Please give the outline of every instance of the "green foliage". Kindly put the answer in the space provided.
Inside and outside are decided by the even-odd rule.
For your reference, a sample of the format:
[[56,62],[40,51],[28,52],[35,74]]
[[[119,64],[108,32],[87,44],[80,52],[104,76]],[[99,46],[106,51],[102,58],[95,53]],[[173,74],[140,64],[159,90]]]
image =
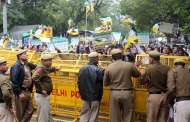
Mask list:
[[[12,4],[8,6],[8,27],[9,29],[16,25],[28,25],[45,23],[47,25],[53,26],[54,32],[55,34],[63,31],[67,31],[68,27],[68,20],[71,16],[73,19],[75,24],[81,29],[85,29],[85,15],[86,17],[84,5],[84,0],[35,0],[37,1],[35,6],[32,4],[25,3],[21,3],[21,0],[12,0]],[[96,0],[95,8],[95,12],[93,13],[89,13],[88,16],[88,30],[94,30],[94,27],[98,26],[99,22],[98,17],[101,15],[105,15],[107,14],[107,10],[110,6],[111,3],[112,5],[112,0]],[[0,12],[2,12],[2,3],[0,6]],[[0,15],[0,19],[2,19],[2,15]],[[2,26],[2,20],[0,23]]]
[[188,24],[190,20],[190,1],[188,0],[122,0],[120,4],[122,11],[123,14],[127,14],[133,17],[137,22],[137,27],[139,31],[150,31],[150,30],[154,24],[162,21],[174,23],[179,23],[181,28],[181,31],[186,32],[190,32],[190,28],[189,30],[190,25]]
[[[68,21],[70,17],[72,17],[75,24],[76,25],[77,25],[80,30],[84,30],[85,28],[85,21],[86,23],[85,17],[86,17],[84,5],[84,0],[35,0],[37,1],[35,6],[32,5],[34,4],[29,4],[28,2],[22,3],[20,2],[24,0],[11,0],[12,4],[8,5],[8,28],[10,29],[16,25],[28,25],[39,24],[44,23],[44,24],[52,26],[55,34],[68,30]],[[120,17],[121,11],[120,6],[118,3],[114,3],[113,0],[96,0],[95,9],[96,10],[92,13],[88,13],[87,30],[92,30],[92,31],[97,27],[101,25],[101,24],[98,18],[101,16],[109,16],[111,17],[113,21],[112,30],[122,32],[123,34],[127,34],[130,29],[129,25],[121,22]],[[2,12],[2,3],[0,3],[0,12]],[[0,19],[2,20],[2,14],[0,14]],[[0,24],[2,27],[3,21],[2,22],[1,20]],[[0,28],[1,32],[3,28]]]

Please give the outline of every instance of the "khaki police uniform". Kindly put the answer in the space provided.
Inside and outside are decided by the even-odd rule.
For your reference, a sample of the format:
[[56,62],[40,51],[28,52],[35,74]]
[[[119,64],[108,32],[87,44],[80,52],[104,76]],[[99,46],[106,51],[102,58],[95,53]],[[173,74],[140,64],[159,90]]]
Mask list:
[[[53,119],[51,114],[50,99],[50,95],[52,91],[53,87],[52,80],[50,76],[50,72],[52,72],[56,71],[56,68],[48,68],[41,63],[37,66],[35,73],[34,71],[34,73],[32,77],[32,79],[34,83],[36,88],[36,92],[34,96],[37,105],[38,115],[38,122],[53,122]],[[48,60],[46,59],[50,59],[54,58],[52,56],[48,54],[45,54],[41,56],[41,59]],[[42,91],[44,90],[46,91],[48,95],[47,96],[43,95]]]
[[[24,79],[22,85],[22,93],[25,95],[26,99],[27,100],[20,100],[19,96],[17,95],[15,95],[15,103],[16,115],[18,119],[18,121],[22,122],[26,122],[30,121],[31,118],[33,114],[34,110],[33,102],[32,101],[31,92],[29,91],[29,87],[30,88],[32,84],[31,75],[31,71],[29,67],[28,67],[26,63],[20,60],[20,61],[24,67]],[[20,50],[16,52],[16,55],[19,55],[27,51],[25,50]]]
[[[168,84],[167,82],[168,90],[169,92],[173,92],[175,94],[176,98],[176,103],[174,105],[174,122],[189,122],[190,120],[190,74],[188,70],[180,66],[178,66],[168,72]],[[185,61],[181,59],[175,59],[174,62],[174,64],[179,62],[185,64]]]
[[[147,103],[147,122],[165,122],[168,117],[164,115],[166,115],[165,111],[167,110],[168,106],[166,100],[167,81],[167,74],[170,69],[167,65],[164,65],[159,62],[160,61],[156,61],[148,67],[145,74],[140,81],[141,84],[147,84],[148,88],[147,89],[149,93]],[[149,54],[150,57],[159,57],[160,55],[160,53],[156,51],[150,51]]]
[[[9,80],[5,75],[4,73],[0,71],[0,122],[15,122],[15,120],[13,114],[10,113],[9,108],[12,108],[12,102],[13,94],[11,85]],[[6,59],[2,57],[0,57],[0,64],[5,63],[6,61]]]
[[[133,99],[132,87],[133,87],[131,78],[134,77],[139,77],[140,75],[140,73],[135,66],[131,63],[122,61],[121,59],[115,61],[106,68],[104,75],[104,81],[103,81],[105,86],[109,86],[110,88],[110,112],[111,122],[132,122],[132,116],[134,104]],[[121,53],[121,50],[117,49],[115,49],[111,51],[112,56],[113,55]]]

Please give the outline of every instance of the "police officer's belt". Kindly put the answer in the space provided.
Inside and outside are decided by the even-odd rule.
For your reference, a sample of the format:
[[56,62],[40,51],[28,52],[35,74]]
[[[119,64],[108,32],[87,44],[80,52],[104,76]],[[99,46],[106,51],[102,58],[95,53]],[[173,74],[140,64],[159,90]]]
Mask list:
[[166,90],[162,90],[164,91],[161,91],[149,92],[149,94],[161,94],[166,93]]
[[131,89],[109,89],[112,91],[132,91],[132,87]]
[[[40,94],[44,94],[43,93],[37,90],[36,89],[36,93]],[[52,94],[48,92],[47,92],[48,95]]]
[[190,100],[190,96],[186,96],[184,97],[180,97],[176,98],[176,102],[183,101]]

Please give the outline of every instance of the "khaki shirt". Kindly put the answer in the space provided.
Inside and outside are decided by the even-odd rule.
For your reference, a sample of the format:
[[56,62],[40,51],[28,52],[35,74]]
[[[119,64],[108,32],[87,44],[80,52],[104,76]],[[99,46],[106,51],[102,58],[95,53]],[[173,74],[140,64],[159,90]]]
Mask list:
[[36,69],[36,70],[32,76],[32,82],[33,80],[36,88],[36,91],[42,92],[44,90],[46,91],[48,95],[50,95],[52,91],[53,87],[52,80],[50,74],[50,72],[52,72],[56,71],[56,68],[53,67],[49,68],[45,67],[43,64],[39,64]]
[[32,83],[31,74],[31,72],[28,66],[26,65],[24,65],[24,71],[25,73],[23,82],[22,87],[27,88],[25,89],[29,89]]
[[105,86],[110,86],[110,89],[131,89],[133,87],[132,83],[132,79],[130,78],[135,77],[139,77],[141,75],[137,68],[131,63],[122,61],[123,60],[116,60],[118,61],[114,61],[114,63],[110,64],[106,69],[104,75],[104,79],[103,81]]
[[176,67],[178,68],[174,68],[174,70],[170,70],[168,73],[168,83],[167,81],[168,91],[170,92],[174,92],[176,95],[176,97],[189,96],[190,96],[190,74],[187,69]]
[[148,86],[148,92],[152,92],[159,91],[167,90],[167,74],[170,69],[169,66],[161,64],[162,63],[157,62],[157,63],[150,65],[150,67],[148,67],[145,74],[140,81],[140,83],[144,85],[147,84]]
[[10,107],[12,106],[12,101],[13,93],[12,88],[10,83],[12,82],[4,75],[4,74],[0,72],[0,89],[2,93],[2,98],[0,98],[1,99],[3,99],[9,108]]

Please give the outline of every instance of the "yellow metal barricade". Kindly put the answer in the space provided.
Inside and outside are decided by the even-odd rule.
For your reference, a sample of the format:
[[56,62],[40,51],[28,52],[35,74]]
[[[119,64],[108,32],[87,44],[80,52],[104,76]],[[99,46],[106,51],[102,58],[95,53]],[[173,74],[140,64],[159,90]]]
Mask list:
[[[133,107],[135,107],[134,112],[135,121],[146,121],[146,101],[148,96],[147,87],[146,85],[140,85],[140,79],[138,78],[133,78],[134,90],[134,102],[135,106]],[[189,65],[190,67],[190,62],[189,57],[183,56],[167,56],[161,55],[160,60],[161,63],[167,65],[171,68],[173,68],[173,61],[178,58],[181,59],[185,60],[186,62],[186,69]],[[149,65],[149,60],[148,55],[144,54],[143,55],[141,54],[142,55],[137,55],[136,57],[136,61],[141,61],[142,63],[142,64],[139,68],[139,69],[143,69],[148,67]]]
[[[171,68],[173,68],[173,61],[176,59],[182,59],[186,61],[186,67],[190,66],[190,58],[186,56],[167,56],[161,55],[160,58],[160,62],[163,64],[167,65]],[[140,61],[140,59],[142,63],[141,67],[147,67],[149,63],[148,60],[148,55],[146,54],[140,54],[142,55],[137,55],[136,58],[136,60]]]
[[[82,104],[82,101],[79,92],[77,84],[78,74],[78,70],[63,70],[65,69],[61,70],[55,74],[53,72],[51,75],[53,82],[53,90],[50,96],[50,103],[52,107],[52,114],[55,115],[73,118],[73,120],[75,120],[80,117],[79,116]],[[100,112],[99,117],[100,122],[108,122],[109,120],[109,90],[108,88],[104,88],[104,92],[102,101],[101,102]]]
[[[81,67],[88,63],[88,55],[86,54],[79,54],[59,53],[61,54],[53,53],[48,53],[53,55],[54,57],[52,64],[54,67],[61,66],[61,70],[55,73],[51,73],[51,75],[53,82],[53,90],[51,95],[50,96],[50,103],[52,107],[52,113],[53,115],[62,116],[69,118],[70,121],[75,122],[79,117],[81,106],[82,101],[79,93],[77,84],[78,78],[78,72]],[[146,88],[148,87],[145,85],[140,85],[139,80],[141,79],[137,78],[132,78],[133,79],[134,93],[134,115],[135,121],[146,121],[146,102],[147,96],[148,94]],[[104,88],[104,93],[101,102],[99,118],[99,122],[108,122],[110,121],[109,110],[109,92],[110,92],[109,88]],[[165,64],[171,67],[172,69],[173,65],[173,61],[177,58],[184,59],[187,63],[187,68],[190,64],[189,57],[177,56],[161,56],[161,63]],[[8,65],[11,66],[17,59],[16,55],[14,54],[17,52],[10,50],[0,50],[1,51],[0,55],[1,57],[5,57],[7,60]],[[101,56],[100,57],[99,66],[103,68],[106,68],[111,62],[112,61],[111,56],[107,56],[103,55]],[[37,65],[40,61],[40,59],[38,55],[35,51],[27,51],[29,62],[37,63]],[[137,55],[136,60],[141,60],[143,64],[139,67],[140,69],[147,68],[149,65],[148,59],[148,55]],[[55,121],[65,122],[69,122],[68,120],[64,119],[56,119],[54,118]]]
[[[86,54],[75,54],[74,53],[75,57],[74,59],[70,54],[62,53],[58,54],[54,53],[47,53],[54,56],[53,63],[52,61],[52,66],[56,67],[57,66],[62,66],[61,70],[55,73],[51,73],[51,75],[53,83],[53,90],[50,96],[50,103],[52,107],[52,113],[53,115],[62,116],[72,119],[72,121],[76,121],[79,117],[82,104],[82,101],[79,92],[77,84],[78,78],[78,72],[80,68],[88,63],[88,55]],[[109,94],[110,90],[108,88],[104,88],[104,92],[100,108],[99,121],[102,122],[108,122],[109,120]],[[99,65],[104,68],[105,68],[111,63],[110,58],[111,60],[110,56],[102,56],[101,59],[102,61],[99,62]],[[67,120],[62,119],[65,121]],[[109,61],[106,60],[109,59]]]
[[[8,66],[11,67],[13,63],[17,61],[17,59],[16,52],[18,52],[10,49],[0,49],[0,57],[2,57],[6,58]],[[32,51],[28,50],[27,53],[28,57],[28,61],[34,63],[39,63],[39,59],[38,61],[39,57],[37,53],[35,52],[37,51]]]

